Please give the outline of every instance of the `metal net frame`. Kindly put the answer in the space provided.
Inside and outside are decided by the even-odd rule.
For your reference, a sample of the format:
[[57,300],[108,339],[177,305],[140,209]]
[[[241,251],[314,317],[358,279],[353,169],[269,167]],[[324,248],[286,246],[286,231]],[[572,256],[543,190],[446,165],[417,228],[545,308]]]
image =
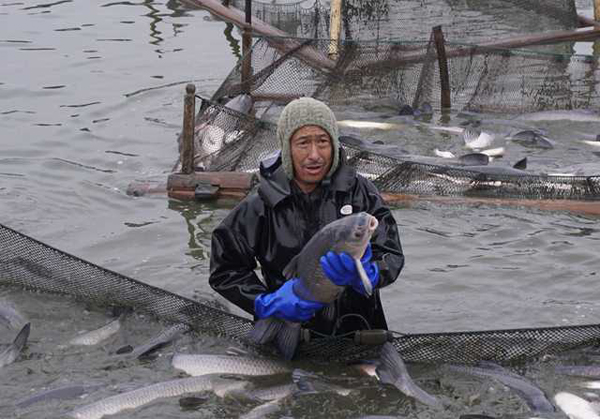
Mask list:
[[[155,287],[101,267],[57,249],[0,224],[0,285],[18,287],[32,291],[64,295],[98,306],[115,306],[132,309],[136,312],[148,314],[163,322],[187,324],[195,331],[235,340],[243,344],[252,345],[246,338],[253,325],[252,321]],[[547,354],[556,354],[580,347],[600,344],[600,324],[540,328],[417,334],[408,334],[396,337],[391,341],[406,361],[429,363],[454,363],[469,364],[484,360],[492,361],[504,364],[531,360]],[[341,337],[332,337],[312,340],[301,345],[298,357],[320,361],[349,362],[378,356],[379,346],[356,345],[353,340]],[[267,348],[254,347],[260,351]]]

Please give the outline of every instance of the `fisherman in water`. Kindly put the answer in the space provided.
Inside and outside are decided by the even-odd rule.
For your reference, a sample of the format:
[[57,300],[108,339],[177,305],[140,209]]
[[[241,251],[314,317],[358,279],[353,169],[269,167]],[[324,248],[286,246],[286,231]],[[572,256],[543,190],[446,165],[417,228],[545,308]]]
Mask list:
[[[255,320],[271,317],[302,323],[304,328],[326,335],[338,334],[367,329],[388,329],[378,290],[394,282],[405,264],[396,222],[391,212],[385,205],[376,187],[346,163],[344,152],[340,147],[337,120],[327,104],[311,98],[300,98],[289,103],[284,109],[278,121],[277,132],[281,150],[278,156],[261,162],[259,190],[245,198],[221,223],[213,232],[209,282],[212,288],[228,300],[254,316]],[[322,270],[333,283],[346,287],[334,303],[334,317],[330,318],[323,313],[324,304],[299,298],[293,291],[296,278],[286,279],[283,272],[290,260],[300,252],[313,235],[330,222],[345,216],[364,211],[378,218],[378,226],[361,261],[373,289],[372,295],[368,296],[355,263],[348,255],[329,252],[320,259]],[[254,273],[259,262],[264,282]]]

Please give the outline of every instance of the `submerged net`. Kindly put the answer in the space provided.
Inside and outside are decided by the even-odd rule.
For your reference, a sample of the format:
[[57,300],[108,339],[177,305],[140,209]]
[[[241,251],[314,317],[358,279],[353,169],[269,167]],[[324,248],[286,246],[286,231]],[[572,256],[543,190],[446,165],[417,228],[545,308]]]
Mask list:
[[[577,27],[577,15],[574,0],[496,0],[474,1],[437,0],[345,0],[342,4],[341,19],[342,23],[341,38],[349,40],[388,40],[392,39],[419,40],[427,39],[431,27],[441,25],[447,27],[447,39],[457,42],[484,42],[492,38],[499,38],[544,31],[571,29]],[[254,0],[251,7],[253,16],[293,36],[308,38],[329,38],[330,3],[324,0],[284,1],[267,2]],[[245,11],[245,0],[230,0],[229,5]]]
[[[245,337],[252,327],[252,321],[143,283],[93,264],[44,244],[0,224],[0,285],[12,285],[35,291],[68,295],[94,305],[110,305],[133,309],[137,312],[149,314],[162,321],[187,324],[195,331],[233,339],[248,344]],[[600,340],[600,325],[585,325],[549,328],[402,335],[393,339],[393,343],[404,359],[409,361],[431,363],[449,362],[456,363],[473,363],[483,360],[505,363],[528,360],[546,354],[555,354],[579,347],[597,344]],[[328,361],[351,361],[378,356],[378,347],[356,344],[351,340],[338,337],[311,340],[302,344],[299,356]]]

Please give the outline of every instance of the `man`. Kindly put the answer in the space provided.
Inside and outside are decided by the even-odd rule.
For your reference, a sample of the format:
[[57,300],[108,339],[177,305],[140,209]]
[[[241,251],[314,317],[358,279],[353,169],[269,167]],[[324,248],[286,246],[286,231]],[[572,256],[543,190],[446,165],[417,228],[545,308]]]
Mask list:
[[[396,223],[389,209],[385,207],[375,186],[345,163],[345,156],[340,146],[336,117],[326,104],[311,98],[302,98],[293,101],[285,107],[278,121],[277,134],[281,148],[279,158],[261,163],[259,191],[244,199],[222,222],[213,232],[209,284],[221,295],[258,319],[274,316],[282,319],[304,323],[304,327],[323,334],[339,334],[362,329],[388,329],[378,290],[395,281],[405,263]],[[325,225],[343,216],[362,211],[368,212],[378,219],[379,225],[361,261],[375,290],[371,296],[366,295],[354,264],[346,254],[339,255],[331,252],[321,258],[321,265],[327,276],[338,285],[348,285],[335,303],[335,318],[331,320],[325,318],[319,310],[323,308],[322,304],[297,298],[292,289],[294,279],[286,280],[282,273],[289,261],[300,252],[312,236]],[[256,275],[257,260],[260,264],[264,283]]]

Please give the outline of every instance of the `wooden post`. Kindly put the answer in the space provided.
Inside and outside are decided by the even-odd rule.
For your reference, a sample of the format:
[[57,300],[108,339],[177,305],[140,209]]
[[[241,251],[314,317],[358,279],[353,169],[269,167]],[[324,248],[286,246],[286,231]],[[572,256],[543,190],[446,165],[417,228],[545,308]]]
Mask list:
[[594,20],[596,21],[600,21],[600,0],[594,0]]
[[437,26],[433,28],[434,40],[437,52],[441,87],[441,109],[451,109],[451,98],[450,83],[444,37],[441,26]]
[[338,56],[339,46],[339,41],[341,30],[341,16],[342,0],[331,0],[330,21],[330,34],[329,57],[333,60],[337,60]]
[[242,60],[241,82],[242,92],[249,94],[251,90],[252,64],[252,29],[250,26],[246,26],[243,28],[242,39]]
[[252,24],[252,0],[245,0],[245,21],[247,25],[251,26]]
[[184,101],[183,127],[181,153],[180,155],[181,163],[181,172],[185,174],[193,173],[194,169],[194,142],[195,120],[195,93],[196,89],[194,84],[187,84],[186,91]]

